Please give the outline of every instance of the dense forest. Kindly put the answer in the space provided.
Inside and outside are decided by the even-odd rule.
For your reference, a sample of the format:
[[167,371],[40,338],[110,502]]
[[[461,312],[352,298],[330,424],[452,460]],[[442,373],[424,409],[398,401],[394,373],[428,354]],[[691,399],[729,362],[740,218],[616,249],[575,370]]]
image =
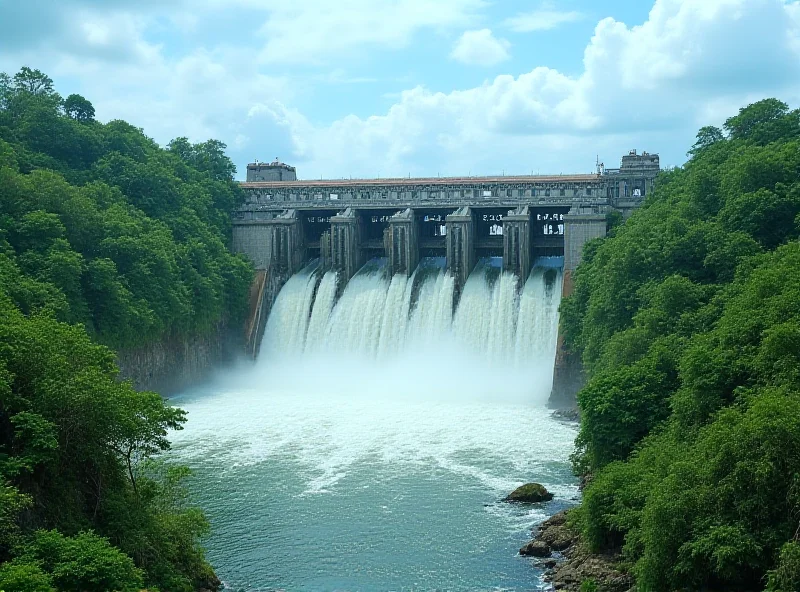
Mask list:
[[122,121],[97,122],[91,102],[76,94],[61,98],[45,74],[25,67],[13,77],[0,73],[0,590],[20,592],[136,590],[189,591],[212,584],[215,579],[198,543],[209,527],[202,513],[190,506],[181,483],[188,471],[157,459],[169,447],[168,430],[182,427],[184,412],[167,405],[157,393],[139,392],[119,379],[112,349],[138,347],[169,336],[188,336],[209,331],[226,319],[236,323],[244,313],[252,269],[249,263],[228,251],[231,211],[241,199],[233,165],[217,140],[194,144],[180,137],[163,149],[140,130]]
[[702,127],[685,166],[661,174],[656,191],[642,208],[608,237],[587,244],[584,261],[575,274],[574,292],[562,305],[562,324],[568,349],[582,357],[589,379],[579,396],[582,419],[574,465],[589,482],[576,520],[593,551],[618,551],[641,591],[696,590],[766,590],[787,592],[800,590],[800,241],[800,112],[773,98],[750,105],[725,122],[724,128]]

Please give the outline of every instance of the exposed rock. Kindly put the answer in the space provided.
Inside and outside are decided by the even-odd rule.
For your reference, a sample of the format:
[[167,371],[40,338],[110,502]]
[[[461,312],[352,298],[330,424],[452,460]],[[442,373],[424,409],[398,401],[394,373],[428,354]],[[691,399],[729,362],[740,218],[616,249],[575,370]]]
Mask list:
[[629,592],[634,584],[632,577],[621,572],[617,567],[619,558],[613,555],[590,554],[581,541],[578,533],[571,530],[567,522],[567,511],[555,515],[541,524],[534,540],[525,547],[546,547],[563,553],[564,561],[559,561],[554,558],[549,558],[542,562],[543,566],[553,569],[547,573],[545,579],[551,583],[554,589],[569,592],[579,592],[582,582],[591,579],[598,583],[598,588],[604,592]]
[[203,578],[201,582],[198,582],[197,588],[197,592],[217,592],[222,589],[222,583],[216,575],[212,572]]
[[537,483],[529,483],[518,488],[506,497],[504,501],[527,503],[538,503],[552,500],[554,496],[543,486]]
[[538,538],[548,544],[554,550],[559,551],[563,551],[571,546],[575,542],[577,538],[574,532],[570,530],[567,526],[561,525],[555,525],[543,530]]
[[137,390],[155,390],[166,396],[178,392],[207,378],[213,369],[232,362],[241,352],[242,340],[237,331],[230,328],[221,320],[213,330],[193,336],[166,336],[138,348],[118,350],[116,360],[120,370],[119,379],[131,380]]
[[519,551],[520,555],[527,556],[538,557],[542,558],[547,557],[551,554],[551,549],[546,542],[538,540],[534,540],[523,546]]
[[553,412],[552,415],[554,418],[570,422],[576,422],[580,421],[580,412],[578,408],[569,408],[565,409],[558,409]]
[[568,509],[563,511],[559,512],[543,522],[539,527],[540,532],[541,531],[553,526],[561,526],[566,524]]
[[580,544],[569,556],[565,562],[557,566],[552,577],[553,587],[557,590],[565,590],[571,592],[580,590],[582,582],[591,579],[597,582],[599,588],[605,592],[627,592],[633,585],[633,580],[630,575],[622,573],[616,568],[615,556],[591,555]]

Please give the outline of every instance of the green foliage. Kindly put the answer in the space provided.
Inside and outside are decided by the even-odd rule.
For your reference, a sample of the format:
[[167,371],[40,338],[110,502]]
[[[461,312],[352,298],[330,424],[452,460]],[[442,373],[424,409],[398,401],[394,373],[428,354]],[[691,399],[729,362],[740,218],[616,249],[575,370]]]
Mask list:
[[35,532],[26,545],[20,557],[21,562],[40,566],[44,572],[48,573],[53,584],[58,590],[66,592],[105,592],[111,590],[122,592],[137,592],[143,585],[142,571],[135,567],[132,559],[111,545],[108,540],[88,532],[81,533],[73,537],[66,537],[55,530],[47,531]]
[[575,289],[561,307],[566,347],[581,355],[590,377],[579,395],[582,423],[573,462],[578,472],[593,473],[578,519],[588,544],[595,550],[620,549],[643,591],[686,589],[761,589],[768,580],[770,590],[798,590],[798,525],[800,518],[800,282],[800,126],[800,116],[778,100],[770,99],[746,107],[725,123],[726,137],[716,128],[701,128],[688,165],[661,175],[657,190],[639,211],[607,238],[587,245],[583,262],[575,274]]
[[0,592],[6,590],[18,592],[55,592],[52,582],[51,576],[43,571],[37,564],[13,562],[0,565]]
[[782,548],[776,569],[770,572],[767,590],[770,592],[790,592],[800,589],[800,542],[794,541],[787,544]]
[[90,121],[94,119],[95,111],[93,105],[86,99],[80,95],[75,94],[71,94],[64,100],[64,110],[67,115],[73,119],[84,122]]
[[184,412],[167,404],[157,393],[139,392],[120,380],[110,347],[135,347],[174,334],[205,332],[227,318],[235,321],[245,312],[252,266],[227,250],[231,211],[242,198],[223,144],[213,141],[194,145],[181,138],[164,151],[137,129],[119,120],[105,124],[95,121],[92,103],[77,94],[62,100],[45,74],[25,67],[16,76],[0,75],[0,590],[28,592],[77,591],[139,591],[145,586],[171,592],[187,592],[208,587],[214,576],[199,544],[210,528],[203,514],[190,504],[183,484],[189,470],[164,464],[157,457],[169,448],[168,434],[186,422]]
[[0,94],[0,252],[7,260],[0,263],[0,286],[25,313],[47,310],[63,321],[82,324],[96,340],[116,348],[137,347],[171,334],[192,334],[208,331],[227,317],[236,322],[245,314],[252,267],[241,257],[231,254],[225,246],[230,238],[230,214],[243,197],[233,178],[236,169],[224,152],[225,145],[213,139],[196,145],[181,137],[162,150],[140,130],[117,120],[104,125],[95,121],[92,103],[77,94],[63,100],[54,90],[52,80],[40,72],[24,68],[16,76],[4,76]]
[[693,145],[688,154],[693,156],[699,153],[715,144],[724,140],[724,136],[722,130],[714,126],[704,126],[699,131],[697,135],[695,144]]
[[211,575],[199,544],[209,527],[201,512],[189,505],[182,482],[189,472],[182,468],[153,463],[153,459],[169,447],[167,431],[181,428],[185,413],[166,404],[157,393],[137,392],[128,383],[118,382],[111,350],[93,343],[81,327],[66,325],[44,315],[25,316],[0,292],[0,427],[0,561],[11,559],[15,567],[1,573],[11,581],[34,566],[51,578],[45,581],[60,590],[138,590],[143,583],[164,589],[190,592]]

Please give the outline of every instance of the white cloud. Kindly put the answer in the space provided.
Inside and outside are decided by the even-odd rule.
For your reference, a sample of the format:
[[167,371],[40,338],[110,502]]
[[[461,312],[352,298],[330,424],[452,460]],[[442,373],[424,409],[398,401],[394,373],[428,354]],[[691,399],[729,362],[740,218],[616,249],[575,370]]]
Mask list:
[[659,152],[659,143],[671,143],[673,165],[679,161],[699,125],[719,122],[734,111],[716,112],[716,121],[708,121],[717,106],[742,104],[774,94],[790,100],[800,99],[800,56],[797,52],[798,23],[795,19],[798,3],[778,0],[657,0],[645,24],[631,27],[609,18],[601,21],[585,50],[583,73],[573,77],[542,66],[517,77],[504,75],[473,89],[440,93],[419,87],[405,92],[384,115],[362,118],[347,116],[328,126],[316,127],[303,120],[301,133],[306,149],[297,155],[308,175],[373,174],[378,161],[384,174],[431,173],[431,164],[458,175],[477,168],[487,171],[516,166],[524,172],[529,165],[553,172],[580,168],[580,162],[591,162],[602,146],[614,146],[613,156],[635,146]]
[[437,31],[467,26],[474,21],[479,10],[485,6],[485,0],[394,0],[390,2],[371,0],[296,0],[290,3],[259,2],[257,6],[267,12],[267,19],[260,32],[267,40],[260,57],[264,63],[303,63],[322,64],[341,56],[371,48],[399,49],[407,46],[416,32],[420,30]]
[[[475,30],[483,0],[397,0],[391,3],[366,0],[302,0],[286,6],[254,0],[235,0],[240,7],[247,2],[254,22],[265,22],[263,38],[235,40],[228,46],[194,47],[172,55],[150,35],[152,22],[179,22],[188,10],[187,30],[202,30],[223,0],[206,0],[190,5],[184,0],[163,4],[153,1],[144,12],[130,12],[120,0],[112,11],[101,1],[73,0],[68,14],[42,13],[45,36],[2,35],[28,21],[11,22],[0,13],[0,70],[14,71],[25,63],[51,74],[63,92],[81,92],[94,103],[100,119],[123,118],[144,129],[160,143],[182,134],[199,141],[213,136],[229,143],[241,168],[245,159],[279,157],[298,165],[302,176],[390,175],[514,171],[568,172],[589,170],[598,152],[610,161],[632,147],[672,153],[664,162],[678,164],[700,124],[719,123],[739,106],[770,95],[794,102],[800,100],[800,2],[777,0],[657,0],[645,23],[632,27],[609,18],[599,22],[585,48],[582,71],[571,76],[533,61],[529,73],[499,76],[471,89],[438,91],[409,84],[395,97],[396,88],[376,86],[351,66],[351,56],[383,48],[405,47],[421,30],[446,37],[469,28],[456,46],[502,45],[492,59],[502,59],[509,49],[488,30]],[[392,104],[379,115],[338,117],[331,122],[310,109],[309,88],[364,81],[359,90],[390,98]],[[325,63],[325,69],[297,68],[303,74],[281,75],[281,62]],[[473,63],[492,54],[485,50],[463,54]],[[266,64],[256,59],[261,47]]]
[[577,21],[583,18],[583,14],[577,11],[561,11],[549,9],[544,7],[530,12],[520,13],[515,16],[505,20],[504,25],[515,32],[521,33],[548,30],[554,29],[564,24]]
[[509,52],[510,44],[507,40],[495,38],[490,29],[481,29],[483,30],[466,31],[457,41],[450,55],[451,58],[468,65],[487,66],[493,66],[510,58]]

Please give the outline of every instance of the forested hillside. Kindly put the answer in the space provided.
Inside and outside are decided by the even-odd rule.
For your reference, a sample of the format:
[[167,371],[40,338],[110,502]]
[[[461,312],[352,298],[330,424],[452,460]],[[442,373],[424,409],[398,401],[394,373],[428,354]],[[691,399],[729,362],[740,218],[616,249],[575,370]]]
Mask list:
[[575,291],[562,305],[562,321],[568,348],[581,354],[590,379],[578,396],[583,418],[574,462],[578,471],[591,477],[578,518],[586,539],[595,551],[620,550],[641,591],[696,590],[800,590],[800,241],[800,114],[774,98],[750,105],[726,121],[723,129],[703,127],[684,167],[661,174],[655,195],[610,237],[589,244],[575,278]]
[[180,137],[162,149],[138,129],[120,120],[104,124],[95,121],[93,106],[76,94],[63,99],[54,90],[52,81],[40,72],[23,68],[15,77],[0,76],[0,286],[24,313],[49,310],[61,321],[83,324],[94,339],[116,348],[134,347],[170,334],[190,334],[208,330],[226,314],[243,315],[251,274],[249,263],[225,249],[230,231],[230,213],[242,196],[233,178],[235,168],[224,152],[224,145],[214,140],[195,145]]
[[181,484],[187,470],[161,463],[156,456],[168,448],[167,430],[181,428],[185,413],[167,405],[157,393],[139,392],[118,379],[112,349],[140,346],[170,336],[203,333],[225,318],[235,322],[244,313],[252,266],[227,250],[231,210],[240,199],[233,166],[220,142],[193,144],[178,138],[163,150],[140,130],[122,121],[97,123],[91,103],[76,94],[62,100],[45,74],[25,68],[13,77],[0,74],[0,590],[19,592],[73,591],[89,592],[154,590],[184,592],[214,586],[215,578],[198,543],[209,527],[202,513],[189,504]]

